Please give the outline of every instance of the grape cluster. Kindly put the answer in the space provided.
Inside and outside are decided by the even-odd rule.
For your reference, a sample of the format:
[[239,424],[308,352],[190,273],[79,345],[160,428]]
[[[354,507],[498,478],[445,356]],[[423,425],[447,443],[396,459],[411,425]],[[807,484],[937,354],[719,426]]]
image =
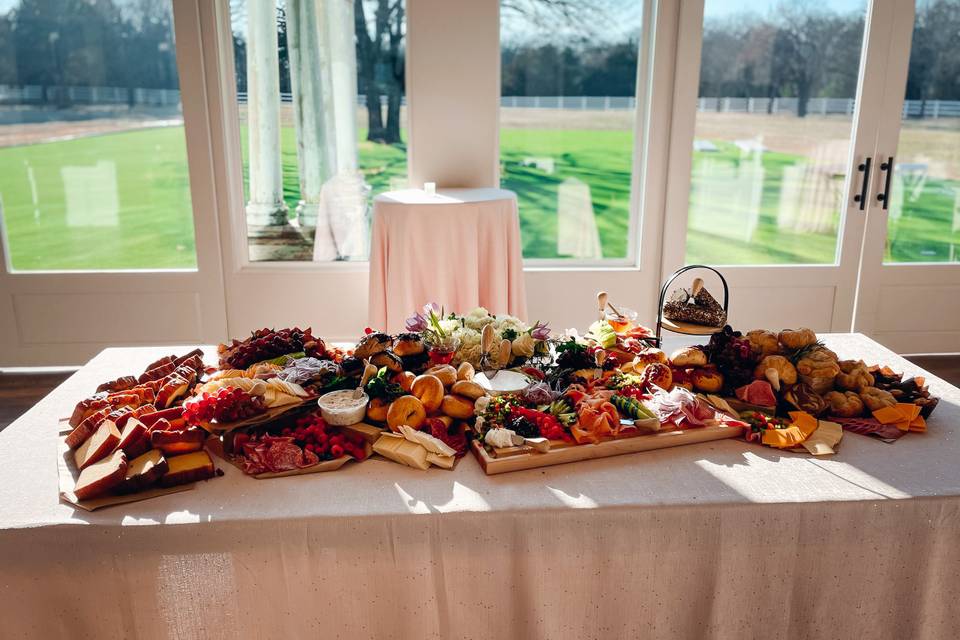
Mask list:
[[297,420],[294,427],[287,427],[282,430],[281,435],[293,437],[296,445],[317,455],[320,460],[329,460],[339,458],[345,455],[350,455],[359,461],[366,458],[366,446],[363,437],[357,433],[347,432],[338,427],[328,425],[318,411],[302,417]]
[[324,340],[313,337],[311,328],[305,330],[295,327],[278,330],[264,328],[253,332],[250,337],[242,341],[234,339],[229,346],[222,345],[220,360],[221,368],[245,369],[255,363],[292,353],[303,352],[308,356],[324,359],[327,355]]
[[215,393],[204,392],[200,397],[184,405],[184,418],[188,424],[197,425],[214,421],[221,423],[231,423],[249,418],[264,412],[265,408],[261,397],[253,396],[239,388],[225,387],[220,389]]
[[705,349],[711,362],[716,365],[724,377],[724,390],[730,392],[742,386],[750,383],[753,379],[753,370],[756,363],[749,340],[742,336],[741,332],[735,331],[728,325],[722,331],[712,335],[708,344]]

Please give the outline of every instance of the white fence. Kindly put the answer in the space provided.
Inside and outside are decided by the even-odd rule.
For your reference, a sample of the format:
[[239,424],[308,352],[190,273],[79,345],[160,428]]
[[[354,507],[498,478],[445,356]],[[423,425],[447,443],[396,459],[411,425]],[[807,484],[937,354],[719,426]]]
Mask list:
[[105,105],[170,106],[180,104],[180,90],[110,87],[52,86],[30,85],[13,86],[9,85],[0,85],[0,104],[58,104]]
[[[0,104],[121,104],[159,106],[177,105],[181,99],[179,90],[108,87],[75,87],[28,85],[18,86],[0,85]],[[501,107],[514,108],[584,110],[633,110],[636,106],[636,98],[629,96],[501,96]],[[770,114],[797,114],[799,100],[794,98],[700,97],[696,106],[699,112]],[[960,101],[932,100],[906,100],[903,106],[902,118],[960,118]],[[855,106],[854,98],[813,98],[807,101],[807,113],[811,115],[833,115],[852,116]],[[281,93],[281,102],[292,103],[291,93]],[[246,103],[247,95],[242,92],[237,94],[239,102]],[[357,105],[366,105],[365,96],[358,95]],[[387,97],[381,95],[381,104],[386,105]],[[404,96],[402,104],[407,104]]]

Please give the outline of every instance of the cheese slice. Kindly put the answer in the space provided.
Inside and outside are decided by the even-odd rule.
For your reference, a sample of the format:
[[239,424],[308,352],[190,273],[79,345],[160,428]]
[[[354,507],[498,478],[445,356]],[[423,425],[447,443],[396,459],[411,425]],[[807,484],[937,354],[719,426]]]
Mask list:
[[430,453],[434,453],[443,456],[453,456],[457,453],[453,448],[437,438],[424,432],[416,430],[407,425],[400,425],[399,429],[404,438],[409,441],[420,445]]
[[762,443],[766,445],[778,448],[788,448],[801,443],[805,438],[801,430],[793,425],[784,429],[768,429],[762,432]]
[[842,438],[843,431],[841,425],[837,423],[828,421],[820,421],[819,426],[802,444],[803,448],[813,455],[826,455],[835,453],[835,448]]

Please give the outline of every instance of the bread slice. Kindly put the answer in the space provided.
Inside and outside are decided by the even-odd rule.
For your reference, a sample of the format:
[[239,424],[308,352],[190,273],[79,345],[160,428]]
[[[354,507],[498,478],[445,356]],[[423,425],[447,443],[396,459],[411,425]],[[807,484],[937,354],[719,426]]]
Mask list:
[[123,451],[115,451],[106,458],[90,465],[81,472],[73,492],[80,501],[102,496],[117,486],[124,480],[128,465],[127,459]]
[[103,459],[115,450],[120,440],[120,433],[112,420],[104,420],[97,429],[74,453],[74,457],[77,468],[82,470],[90,465]]
[[167,458],[168,468],[167,472],[160,480],[160,484],[165,487],[173,486],[210,478],[215,474],[215,466],[207,451],[202,450],[186,454]]
[[130,461],[124,480],[117,488],[120,493],[132,493],[146,489],[156,484],[168,471],[169,466],[166,459],[159,450],[151,450]]

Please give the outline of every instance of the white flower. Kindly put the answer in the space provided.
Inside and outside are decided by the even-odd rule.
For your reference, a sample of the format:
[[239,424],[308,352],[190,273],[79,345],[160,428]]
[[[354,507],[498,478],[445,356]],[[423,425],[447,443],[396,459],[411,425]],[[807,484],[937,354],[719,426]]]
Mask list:
[[476,331],[480,331],[486,325],[494,322],[494,318],[490,316],[490,315],[486,309],[482,307],[477,307],[463,318],[465,326]]

